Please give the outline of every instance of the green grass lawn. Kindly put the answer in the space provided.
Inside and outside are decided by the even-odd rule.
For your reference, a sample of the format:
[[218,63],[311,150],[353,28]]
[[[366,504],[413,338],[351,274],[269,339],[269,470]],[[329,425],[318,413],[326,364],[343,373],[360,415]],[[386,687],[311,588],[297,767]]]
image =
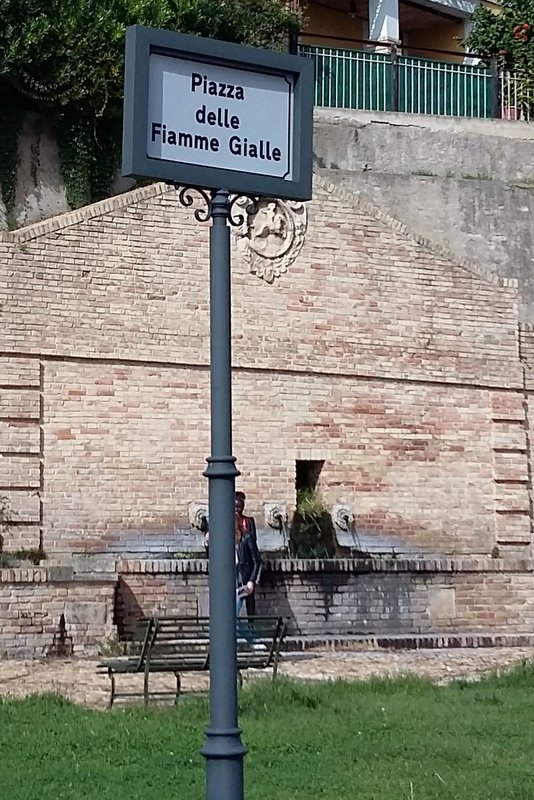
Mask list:
[[[442,688],[419,680],[375,681],[351,684],[339,682],[326,685],[260,681],[243,691],[240,698],[243,739],[250,749],[246,761],[246,800],[452,800],[529,800],[534,797],[534,666],[475,684],[458,683]],[[119,710],[111,712],[89,711],[52,696],[0,703],[0,794],[3,800],[187,800],[204,798],[204,760],[198,753],[207,719],[207,701],[203,698],[185,698],[176,710]]]

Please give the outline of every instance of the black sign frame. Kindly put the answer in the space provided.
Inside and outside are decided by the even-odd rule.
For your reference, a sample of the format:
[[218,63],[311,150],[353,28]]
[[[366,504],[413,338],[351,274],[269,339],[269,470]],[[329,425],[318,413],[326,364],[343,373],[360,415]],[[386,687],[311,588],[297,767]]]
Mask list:
[[[314,64],[310,59],[266,50],[141,26],[130,26],[126,33],[126,58],[124,104],[122,174],[127,177],[160,179],[178,184],[213,189],[226,189],[232,193],[300,200],[310,200],[312,196],[312,159]],[[155,158],[147,156],[148,99],[149,95],[149,64],[151,53],[197,61],[201,65],[230,67],[289,78],[293,83],[291,179]],[[266,127],[269,122],[267,108]]]

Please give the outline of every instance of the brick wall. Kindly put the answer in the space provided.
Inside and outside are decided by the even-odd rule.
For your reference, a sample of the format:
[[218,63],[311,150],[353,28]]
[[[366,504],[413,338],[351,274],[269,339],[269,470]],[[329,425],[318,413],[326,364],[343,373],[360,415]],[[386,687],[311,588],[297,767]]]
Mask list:
[[[113,614],[116,579],[115,575],[80,577],[74,577],[61,568],[7,569],[0,570],[0,656],[34,657],[85,653],[97,653],[101,645],[115,633]],[[62,615],[64,622],[64,650],[57,651],[61,640]]]
[[2,531],[5,549],[13,551],[23,548],[38,549],[42,534],[43,487],[42,476],[43,455],[42,444],[43,419],[42,414],[42,368],[38,359],[5,356],[0,358],[0,502],[12,520],[10,526]]
[[[257,613],[282,614],[290,619],[290,634],[306,636],[352,635],[359,634],[381,636],[485,633],[518,635],[534,633],[534,563],[518,559],[468,559],[426,560],[361,561],[349,560],[318,563],[313,561],[273,561],[266,565],[257,596]],[[126,561],[119,565],[121,576],[118,595],[118,615],[127,631],[133,619],[144,614],[206,614],[208,606],[206,562],[158,562]]]
[[[244,477],[249,507],[263,523],[263,502],[293,502],[295,459],[325,459],[320,488],[329,504],[345,498],[352,502],[360,528],[397,535],[423,548],[489,553],[494,543],[494,531],[490,395],[470,388],[428,386],[421,384],[401,388],[390,382],[294,375],[289,386],[287,376],[238,371],[234,380],[235,418],[234,445]],[[95,527],[107,535],[133,528],[157,534],[178,525],[187,526],[188,503],[206,499],[206,487],[201,475],[209,445],[207,420],[209,396],[208,376],[205,371],[134,367],[107,368],[105,378],[100,367],[88,364],[50,365],[45,368],[46,419],[45,440],[46,460],[44,518],[47,546],[60,548],[63,539],[79,549],[95,543]]]
[[[522,636],[534,637],[534,563],[528,559],[457,559],[298,561],[271,561],[266,564],[257,598],[258,613],[281,614],[289,618],[289,635],[313,639],[357,635],[368,637],[461,637],[466,643],[469,636],[502,637],[502,642]],[[138,617],[150,615],[208,615],[207,560],[143,561],[126,560],[116,564],[118,575],[110,571],[78,573],[74,568],[59,567],[0,570],[0,655],[12,657],[39,657],[59,654],[95,654],[115,636],[126,637]]]
[[[319,485],[329,505],[341,500],[353,508],[359,528],[395,536],[428,552],[488,554],[496,544],[509,556],[531,552],[530,464],[517,326],[517,287],[470,265],[454,263],[448,255],[349,194],[317,179],[304,246],[298,260],[272,285],[251,275],[237,248],[233,264],[235,449],[251,509],[262,523],[264,502],[294,503],[295,459],[325,460]],[[207,228],[177,204],[175,192],[159,184],[0,237],[0,304],[3,313],[0,364],[0,495],[9,496],[16,525],[8,530],[12,545],[42,540],[48,553],[103,547],[132,534],[157,536],[188,524],[188,503],[206,500],[206,481],[201,475],[208,450],[208,341]]]

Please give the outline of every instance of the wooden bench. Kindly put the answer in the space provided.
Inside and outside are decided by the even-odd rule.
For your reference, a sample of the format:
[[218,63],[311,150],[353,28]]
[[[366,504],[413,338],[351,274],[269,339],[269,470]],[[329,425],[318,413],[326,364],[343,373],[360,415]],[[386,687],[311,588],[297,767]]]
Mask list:
[[[112,708],[115,698],[136,697],[143,696],[145,706],[149,704],[149,697],[160,697],[174,695],[176,704],[181,692],[181,675],[186,672],[203,672],[209,670],[209,618],[175,617],[154,617],[139,620],[131,642],[127,642],[125,656],[105,660],[98,665],[99,674],[107,673],[111,682],[111,690],[108,708]],[[286,633],[287,621],[283,617],[256,616],[249,625],[254,636],[255,644],[250,646],[237,632],[237,666],[239,682],[242,686],[242,671],[251,668],[258,669],[273,668],[273,682],[277,675],[281,646]],[[120,674],[140,674],[144,675],[143,692],[116,692],[116,676]],[[155,673],[173,673],[176,679],[176,691],[149,691],[149,675]],[[240,619],[244,626],[248,624],[245,619]]]

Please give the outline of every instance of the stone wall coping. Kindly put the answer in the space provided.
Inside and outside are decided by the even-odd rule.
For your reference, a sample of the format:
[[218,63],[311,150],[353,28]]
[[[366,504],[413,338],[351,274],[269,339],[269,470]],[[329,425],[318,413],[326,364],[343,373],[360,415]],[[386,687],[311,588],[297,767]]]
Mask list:
[[116,584],[118,577],[116,573],[106,572],[76,573],[71,566],[52,566],[47,568],[43,567],[21,568],[9,568],[0,570],[0,584],[37,583],[87,583]]
[[[534,559],[522,559],[518,558],[498,559],[487,557],[438,557],[421,559],[382,558],[378,559],[265,559],[264,564],[264,572],[337,573],[391,573],[400,572],[409,573],[502,572],[526,573],[534,571]],[[208,561],[204,559],[151,560],[131,559],[118,560],[117,567],[118,575],[135,574],[185,574],[208,574]]]
[[355,645],[363,645],[367,647],[391,649],[445,649],[468,648],[534,647],[534,634],[524,633],[495,633],[483,631],[465,631],[454,633],[449,632],[421,633],[334,635],[330,634],[318,635],[313,634],[303,635],[290,635],[285,638],[283,649],[287,651],[304,651],[311,648],[328,646],[337,650],[354,650]]
[[[263,570],[267,573],[302,573],[306,574],[329,573],[354,573],[358,574],[381,573],[467,573],[502,572],[525,573],[534,572],[534,559],[511,558],[507,559],[496,559],[489,557],[438,557],[421,559],[384,558],[376,559],[265,559]],[[96,571],[84,573],[76,572],[73,566],[60,566],[1,569],[0,574],[0,583],[66,583],[73,582],[114,584],[120,575],[137,574],[208,574],[208,559],[177,559],[173,560],[135,559],[124,559],[117,562],[115,571]]]
[[11,231],[0,231],[0,241],[13,242],[18,244],[27,242],[49,234],[58,232],[78,224],[119,211],[124,208],[157,196],[162,195],[169,191],[170,187],[161,181],[144,187],[134,189],[75,210],[60,214],[54,217]]

